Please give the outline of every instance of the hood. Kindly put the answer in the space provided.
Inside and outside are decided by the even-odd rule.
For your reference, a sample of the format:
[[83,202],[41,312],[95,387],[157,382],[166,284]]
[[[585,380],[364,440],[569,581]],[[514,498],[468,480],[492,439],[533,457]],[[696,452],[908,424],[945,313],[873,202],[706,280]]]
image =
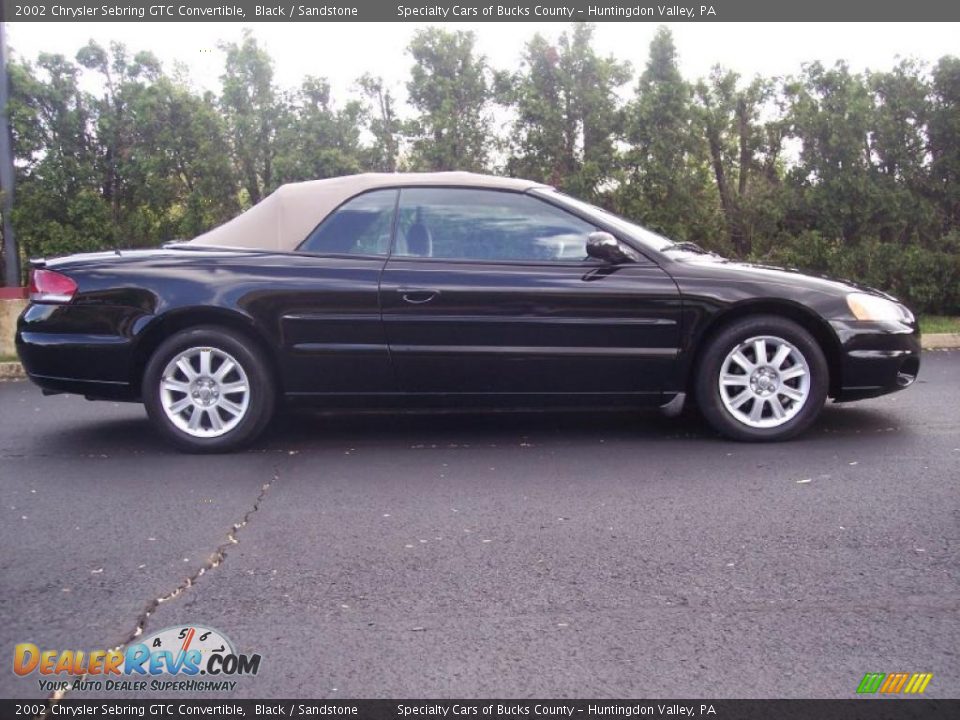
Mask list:
[[821,274],[806,273],[797,269],[728,259],[714,254],[685,253],[671,258],[676,264],[677,274],[691,278],[697,277],[740,282],[746,281],[774,286],[785,286],[837,296],[844,296],[852,291],[870,294],[900,303],[897,298],[877,289],[856,282]]

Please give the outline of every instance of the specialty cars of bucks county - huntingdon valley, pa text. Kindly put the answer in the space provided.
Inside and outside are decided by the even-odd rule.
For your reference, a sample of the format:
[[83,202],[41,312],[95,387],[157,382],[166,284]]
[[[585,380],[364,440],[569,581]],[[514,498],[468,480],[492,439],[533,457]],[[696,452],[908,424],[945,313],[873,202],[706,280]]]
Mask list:
[[718,15],[713,5],[636,5],[632,6],[606,5],[589,5],[584,9],[560,5],[555,6],[541,5],[528,6],[518,5],[479,4],[475,6],[406,5],[400,4],[397,8],[397,17],[404,19],[434,19],[493,18],[502,19],[531,18],[585,20],[593,18],[621,18],[627,20],[640,17],[661,17],[667,19],[691,19]]

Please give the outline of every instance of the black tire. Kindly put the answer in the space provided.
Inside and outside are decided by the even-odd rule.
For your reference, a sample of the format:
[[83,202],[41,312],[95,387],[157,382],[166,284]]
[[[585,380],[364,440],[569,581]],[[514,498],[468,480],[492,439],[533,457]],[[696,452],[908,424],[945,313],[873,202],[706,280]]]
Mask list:
[[[142,384],[142,397],[149,417],[162,436],[183,451],[199,453],[213,453],[234,451],[250,443],[263,431],[273,416],[276,394],[269,367],[260,353],[246,337],[227,329],[214,326],[201,326],[184,330],[166,339],[152,355],[145,369]],[[180,355],[193,351],[221,363],[214,370],[224,367],[228,359],[239,367],[226,375],[222,386],[210,379],[216,390],[207,390],[208,395],[201,400],[187,397],[188,393],[177,390],[167,394],[168,405],[171,398],[191,403],[180,413],[169,414],[164,406],[164,392],[161,388],[162,377],[169,364]],[[202,417],[200,425],[192,431],[178,426],[174,419],[188,425],[197,402],[219,403],[221,386],[225,391],[231,378],[234,386],[246,385],[248,391],[229,395],[225,392],[223,397],[232,401],[234,407],[243,406],[243,411],[234,414],[212,407],[197,407]],[[173,380],[196,389],[185,374],[178,374]],[[214,411],[224,428],[214,428]],[[198,437],[194,433],[210,433],[223,432],[214,436]],[[209,393],[216,393],[216,398],[211,398]],[[197,383],[205,376],[198,375]],[[210,372],[211,378],[217,373]]]
[[[722,435],[740,441],[775,441],[793,438],[808,429],[820,413],[827,395],[829,384],[829,369],[822,348],[809,332],[796,322],[774,315],[757,315],[735,321],[723,328],[708,341],[696,370],[695,385],[695,396],[701,412],[709,424]],[[792,400],[773,391],[782,412],[785,403],[791,415],[782,420],[776,418],[767,400],[748,398],[743,406],[752,410],[755,402],[759,402],[765,416],[759,420],[783,423],[773,427],[755,427],[749,424],[749,418],[740,419],[726,404],[720,390],[721,371],[728,356],[739,346],[749,340],[764,337],[784,340],[800,353],[809,370],[809,381],[804,402],[794,409]],[[786,362],[794,363],[796,356],[792,351]],[[753,377],[749,371],[742,370],[745,378]],[[742,392],[746,392],[752,387],[748,381]],[[774,386],[783,387],[778,377]],[[740,398],[739,394],[733,397],[731,403]],[[751,359],[756,361],[758,353],[754,353]]]

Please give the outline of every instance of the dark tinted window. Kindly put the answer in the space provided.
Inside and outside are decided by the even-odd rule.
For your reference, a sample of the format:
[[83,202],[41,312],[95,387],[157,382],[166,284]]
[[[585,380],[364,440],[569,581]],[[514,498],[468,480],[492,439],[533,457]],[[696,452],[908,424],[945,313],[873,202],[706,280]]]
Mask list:
[[586,237],[597,228],[564,211],[532,196],[516,193],[474,189],[408,188],[401,191],[395,248],[392,253],[397,256],[502,261],[550,261],[573,262],[586,260]]
[[388,252],[394,211],[396,203],[397,190],[392,189],[369,192],[355,197],[336,210],[315,229],[300,246],[301,251],[320,254],[357,254],[384,255]]

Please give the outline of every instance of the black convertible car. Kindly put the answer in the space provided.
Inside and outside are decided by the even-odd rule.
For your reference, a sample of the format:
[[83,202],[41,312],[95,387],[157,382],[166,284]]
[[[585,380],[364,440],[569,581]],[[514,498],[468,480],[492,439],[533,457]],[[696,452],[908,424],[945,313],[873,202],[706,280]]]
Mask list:
[[677,413],[689,396],[719,433],[741,440],[779,440],[809,428],[828,397],[844,402],[903,389],[915,380],[919,366],[919,331],[910,310],[880,291],[791,271],[728,261],[688,243],[678,243],[535,182],[461,173],[429,174],[367,174],[284,186],[249,211],[199,238],[159,249],[88,254],[33,262],[30,304],[18,321],[17,348],[28,374],[46,393],[75,392],[92,399],[142,401],[160,432],[186,450],[229,450],[250,441],[267,425],[279,401],[311,401],[337,407],[365,405],[658,405]]

